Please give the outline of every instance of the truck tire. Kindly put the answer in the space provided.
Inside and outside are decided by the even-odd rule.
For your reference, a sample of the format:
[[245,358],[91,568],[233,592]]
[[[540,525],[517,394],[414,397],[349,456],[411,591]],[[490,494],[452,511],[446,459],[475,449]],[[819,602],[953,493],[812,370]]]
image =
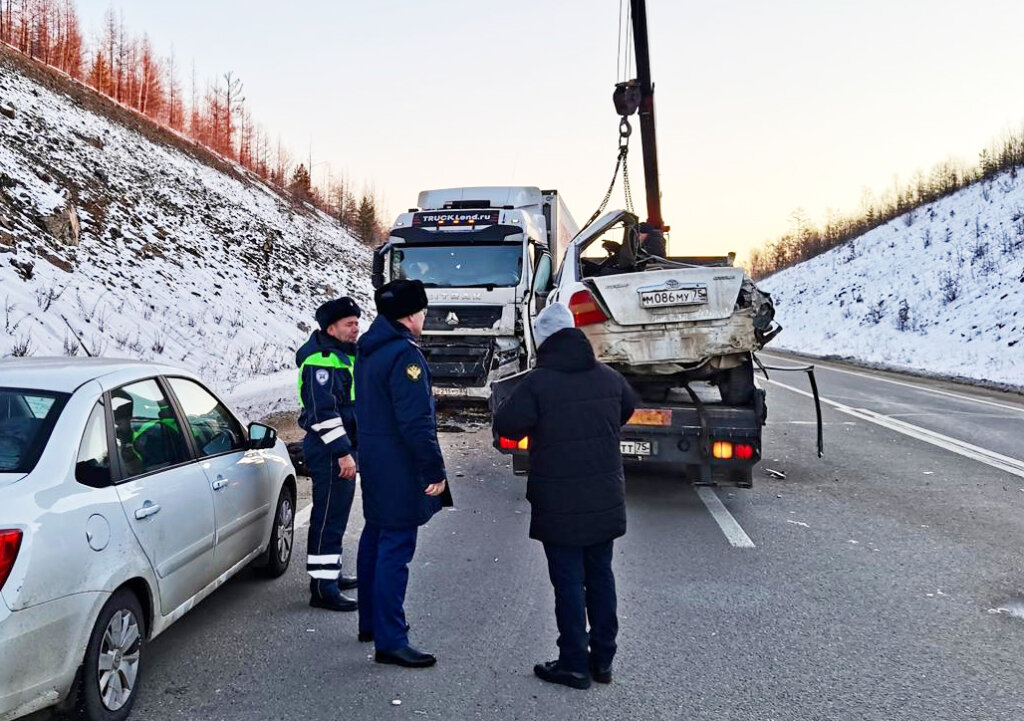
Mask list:
[[752,362],[749,358],[740,365],[720,372],[717,381],[723,403],[727,405],[740,406],[747,406],[753,404],[755,388]]
[[753,484],[753,476],[752,467],[746,467],[742,468],[729,469],[728,477],[730,482],[739,488],[752,488]]
[[530,470],[529,455],[524,455],[516,454],[512,456],[512,468],[514,475],[520,476],[524,476],[528,474]]

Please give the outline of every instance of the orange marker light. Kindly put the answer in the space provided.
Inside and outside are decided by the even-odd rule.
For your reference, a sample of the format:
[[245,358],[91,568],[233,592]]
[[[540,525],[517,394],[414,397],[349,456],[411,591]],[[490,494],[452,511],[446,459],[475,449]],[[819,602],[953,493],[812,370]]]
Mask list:
[[626,425],[657,426],[670,426],[672,419],[672,411],[667,409],[637,409]]
[[733,458],[733,443],[726,441],[717,441],[713,443],[712,454],[715,459],[726,460]]

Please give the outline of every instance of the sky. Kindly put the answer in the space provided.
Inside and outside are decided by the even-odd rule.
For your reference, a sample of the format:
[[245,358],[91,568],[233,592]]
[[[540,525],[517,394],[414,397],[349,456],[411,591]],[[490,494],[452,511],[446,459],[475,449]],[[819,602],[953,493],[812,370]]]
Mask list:
[[[243,80],[248,102],[258,120],[283,139],[297,159],[312,157],[315,181],[342,174],[375,190],[390,216],[413,206],[421,189],[473,185],[530,185],[558,189],[581,226],[597,207],[610,181],[617,151],[618,120],[610,98],[619,71],[619,0],[474,0],[293,0],[289,3],[260,0],[76,0],[85,32],[95,38],[107,9],[123,12],[127,28],[148,34],[160,53],[175,53],[186,92],[193,62],[201,80],[233,71]],[[695,1],[647,0],[664,218],[671,227],[670,252],[677,255],[747,253],[792,228],[791,215],[800,207],[816,223],[830,210],[856,212],[866,188],[877,194],[951,156],[971,163],[991,140],[1024,124],[1024,42],[1024,3],[1008,0],[859,0]],[[644,209],[639,132],[631,145],[631,177],[637,207]],[[619,187],[610,206],[624,204]]]

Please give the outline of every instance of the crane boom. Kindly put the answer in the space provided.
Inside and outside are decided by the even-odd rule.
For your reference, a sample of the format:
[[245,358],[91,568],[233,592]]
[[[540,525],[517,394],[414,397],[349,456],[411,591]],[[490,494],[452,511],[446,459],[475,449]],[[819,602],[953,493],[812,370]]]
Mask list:
[[631,5],[635,58],[637,70],[637,82],[640,90],[639,119],[641,135],[647,209],[647,222],[655,228],[661,229],[665,226],[662,216],[657,154],[654,100],[654,87],[651,76],[645,0],[631,0]]

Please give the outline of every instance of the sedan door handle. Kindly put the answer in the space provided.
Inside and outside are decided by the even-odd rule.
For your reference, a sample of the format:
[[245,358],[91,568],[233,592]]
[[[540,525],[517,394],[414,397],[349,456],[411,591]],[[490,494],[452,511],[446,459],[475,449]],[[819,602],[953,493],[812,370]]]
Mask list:
[[213,490],[218,491],[222,490],[229,485],[229,481],[223,478],[219,478],[213,482],[212,485]]
[[142,520],[150,517],[156,514],[161,510],[161,506],[148,501],[146,501],[143,506],[135,511],[135,515],[136,519]]

